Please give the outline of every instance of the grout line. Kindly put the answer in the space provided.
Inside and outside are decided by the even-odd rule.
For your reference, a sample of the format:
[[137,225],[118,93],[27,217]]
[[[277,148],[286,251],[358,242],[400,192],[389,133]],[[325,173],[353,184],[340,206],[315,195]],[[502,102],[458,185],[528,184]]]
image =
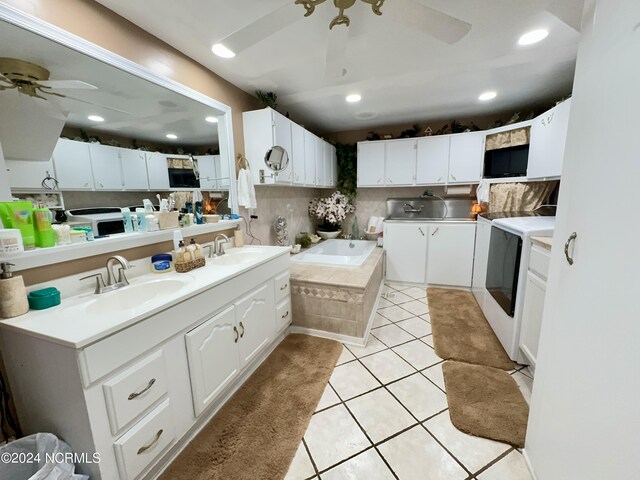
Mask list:
[[512,447],[506,451],[502,454],[495,458],[487,464],[476,471],[474,475],[476,476],[484,472],[504,458],[516,449]]
[[305,449],[310,460],[315,473],[311,478],[318,475],[318,469],[316,464],[312,456],[308,446],[304,438],[304,436],[302,440]]
[[468,475],[468,477],[472,477],[473,473],[451,452],[445,446],[426,426],[425,423],[427,422],[426,420],[420,424],[429,435],[448,453],[464,470]]

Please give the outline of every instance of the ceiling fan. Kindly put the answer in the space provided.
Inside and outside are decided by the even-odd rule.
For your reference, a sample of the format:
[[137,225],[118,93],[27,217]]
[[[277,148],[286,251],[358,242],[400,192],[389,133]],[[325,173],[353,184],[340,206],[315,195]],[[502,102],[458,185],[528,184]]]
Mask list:
[[97,89],[96,86],[77,80],[48,80],[50,73],[47,69],[38,65],[23,60],[8,58],[0,58],[0,91],[16,89],[19,93],[27,95],[31,97],[47,100],[44,95],[52,95],[60,97],[65,97],[67,96],[52,90],[57,89]]

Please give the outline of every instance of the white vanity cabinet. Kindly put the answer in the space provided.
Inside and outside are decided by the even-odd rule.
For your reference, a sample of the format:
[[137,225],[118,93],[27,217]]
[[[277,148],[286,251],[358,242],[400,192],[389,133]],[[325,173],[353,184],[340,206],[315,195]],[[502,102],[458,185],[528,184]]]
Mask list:
[[421,284],[425,284],[427,276],[427,253],[428,241],[427,236],[429,227],[428,223],[414,222],[398,222],[394,223],[384,222],[384,248],[386,252],[386,278],[390,281]]
[[[69,443],[76,453],[99,454],[100,462],[78,464],[77,471],[96,480],[134,480],[155,478],[162,469],[184,447],[261,363],[284,336],[286,332],[277,316],[283,306],[288,311],[289,286],[288,281],[289,254],[278,249],[268,254],[262,262],[207,288],[209,275],[202,269],[199,291],[117,331],[107,330],[98,338],[89,337],[78,346],[38,337],[2,324],[2,351],[22,427],[26,434],[42,431],[52,432]],[[103,318],[83,317],[81,321],[107,321]],[[75,338],[70,331],[67,338]]]
[[93,190],[93,175],[92,166],[90,161],[89,144],[61,138],[57,143],[52,156],[56,175],[61,190]]

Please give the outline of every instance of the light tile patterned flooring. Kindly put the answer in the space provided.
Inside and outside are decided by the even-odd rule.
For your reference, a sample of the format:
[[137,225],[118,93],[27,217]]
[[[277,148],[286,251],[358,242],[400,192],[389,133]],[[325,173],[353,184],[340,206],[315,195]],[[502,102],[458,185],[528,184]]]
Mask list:
[[[442,360],[434,352],[425,289],[394,284],[384,286],[371,333],[366,347],[345,346],[327,387],[312,418],[285,480],[410,480],[414,479],[427,480],[471,479],[482,480],[531,480],[521,452],[506,444],[465,434],[457,430],[450,421],[442,371]],[[528,402],[533,381],[524,366],[511,372]]]

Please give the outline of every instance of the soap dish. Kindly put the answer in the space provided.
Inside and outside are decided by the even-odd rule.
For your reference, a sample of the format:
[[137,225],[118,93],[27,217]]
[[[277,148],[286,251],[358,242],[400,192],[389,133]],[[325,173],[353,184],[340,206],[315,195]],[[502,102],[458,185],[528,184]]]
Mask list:
[[43,310],[60,304],[61,300],[60,297],[60,293],[58,289],[54,287],[50,287],[30,292],[27,297],[30,309],[35,310]]

